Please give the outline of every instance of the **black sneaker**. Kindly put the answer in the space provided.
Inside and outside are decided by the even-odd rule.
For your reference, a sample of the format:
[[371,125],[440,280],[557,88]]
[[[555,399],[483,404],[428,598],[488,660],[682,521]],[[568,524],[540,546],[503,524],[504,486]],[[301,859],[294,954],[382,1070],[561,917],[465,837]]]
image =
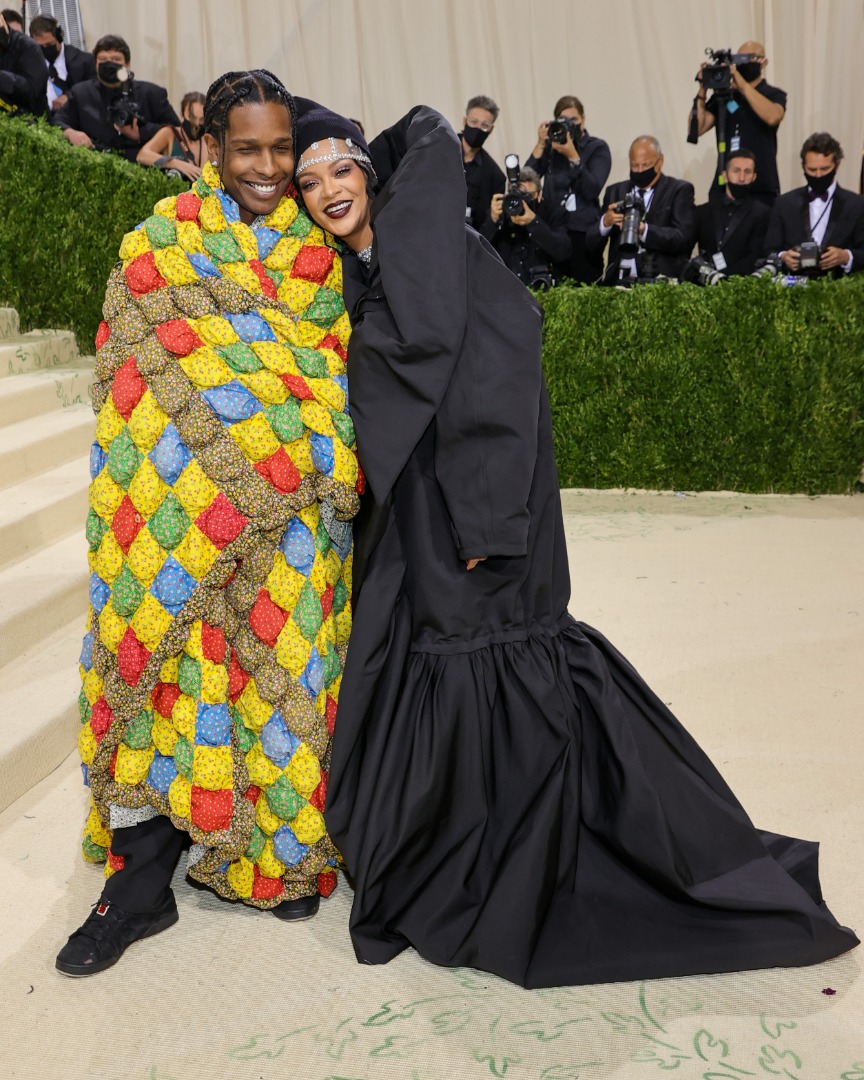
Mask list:
[[58,971],[70,977],[84,977],[103,971],[117,963],[128,946],[135,942],[154,935],[177,923],[179,917],[173,893],[169,890],[165,901],[157,908],[147,913],[132,913],[124,911],[109,901],[100,900],[82,926],[70,936],[67,943],[57,956],[55,964]]
[[320,894],[316,894],[288,901],[283,901],[271,909],[274,916],[284,921],[301,921],[310,919],[317,914],[320,904]]

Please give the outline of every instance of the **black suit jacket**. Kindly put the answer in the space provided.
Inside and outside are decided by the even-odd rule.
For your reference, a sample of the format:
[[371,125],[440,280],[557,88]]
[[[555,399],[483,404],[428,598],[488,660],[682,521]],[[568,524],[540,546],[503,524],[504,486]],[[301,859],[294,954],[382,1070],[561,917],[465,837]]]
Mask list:
[[67,103],[54,115],[53,121],[64,130],[68,128],[85,132],[99,149],[115,149],[134,161],[140,148],[165,125],[179,126],[180,121],[168,101],[166,89],[151,83],[134,81],[134,97],[140,108],[143,119],[139,121],[140,142],[136,142],[119,133],[109,119],[107,111],[111,102],[119,96],[119,92],[108,88],[96,77],[71,87]]
[[[648,228],[643,244],[646,251],[656,253],[659,273],[677,278],[693,247],[694,187],[689,182],[662,175],[655,185],[650,206],[644,219]],[[620,230],[616,225],[608,237],[601,236],[600,229],[603,216],[610,206],[621,202],[632,187],[630,179],[609,185],[605,193],[600,218],[586,235],[586,248],[596,253],[602,253],[609,240],[609,249],[605,281],[610,282],[617,280],[620,258],[618,250]],[[637,257],[637,270],[641,270],[642,254]]]
[[64,44],[64,53],[67,70],[67,86],[70,87],[95,77],[96,73],[95,59],[91,53],[83,51],[70,44]]
[[16,31],[11,31],[9,45],[6,51],[0,55],[0,96],[13,110],[41,115],[47,109],[47,70],[41,49],[31,38]]
[[[835,191],[824,239],[824,246],[834,246],[851,250],[853,257],[853,271],[864,270],[864,197],[843,189],[838,185]],[[809,214],[808,187],[803,186],[781,196],[775,201],[770,217],[766,239],[766,253],[772,254],[787,250],[811,238]]]
[[730,275],[746,275],[752,273],[757,260],[764,255],[766,234],[770,212],[770,208],[753,197],[747,197],[741,204],[731,204],[731,218],[726,212],[730,207],[731,200],[724,194],[722,198],[716,198],[695,208],[696,241],[699,254],[709,258],[720,250],[726,261],[725,274]]

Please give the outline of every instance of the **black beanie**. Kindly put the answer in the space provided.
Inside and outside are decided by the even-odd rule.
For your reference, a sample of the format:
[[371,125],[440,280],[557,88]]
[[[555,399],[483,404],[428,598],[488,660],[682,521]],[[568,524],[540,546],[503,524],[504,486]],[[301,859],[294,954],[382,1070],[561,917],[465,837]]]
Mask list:
[[331,137],[350,141],[371,159],[367,142],[355,124],[350,120],[309,99],[295,97],[298,115],[295,139],[295,158],[298,162],[303,153],[315,142],[321,142]]

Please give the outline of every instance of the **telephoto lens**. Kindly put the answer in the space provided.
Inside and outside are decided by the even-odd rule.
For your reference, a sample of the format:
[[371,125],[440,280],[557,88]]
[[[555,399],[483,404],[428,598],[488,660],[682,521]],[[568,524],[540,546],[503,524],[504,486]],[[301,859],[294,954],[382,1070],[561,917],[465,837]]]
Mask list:
[[639,228],[645,208],[643,200],[630,191],[619,206],[619,210],[623,215],[619,245],[619,253],[629,257],[638,254],[640,243]]

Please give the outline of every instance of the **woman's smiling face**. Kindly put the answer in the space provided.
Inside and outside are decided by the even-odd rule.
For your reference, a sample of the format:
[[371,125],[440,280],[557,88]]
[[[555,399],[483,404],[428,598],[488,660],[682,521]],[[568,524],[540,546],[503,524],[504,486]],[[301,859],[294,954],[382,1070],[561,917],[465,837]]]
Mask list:
[[[300,165],[306,160],[312,161],[297,177],[296,184],[309,214],[318,225],[345,242],[354,250],[360,250],[371,242],[369,227],[370,202],[367,190],[367,174],[350,156],[332,161],[313,161],[318,153],[310,148],[301,158]],[[337,148],[347,149],[340,140],[336,140]]]
[[284,104],[275,102],[251,102],[234,107],[229,113],[222,145],[209,133],[205,137],[209,156],[217,161],[224,189],[239,204],[241,219],[249,224],[258,216],[266,216],[276,208],[291,182],[294,169],[294,147],[290,114]]

